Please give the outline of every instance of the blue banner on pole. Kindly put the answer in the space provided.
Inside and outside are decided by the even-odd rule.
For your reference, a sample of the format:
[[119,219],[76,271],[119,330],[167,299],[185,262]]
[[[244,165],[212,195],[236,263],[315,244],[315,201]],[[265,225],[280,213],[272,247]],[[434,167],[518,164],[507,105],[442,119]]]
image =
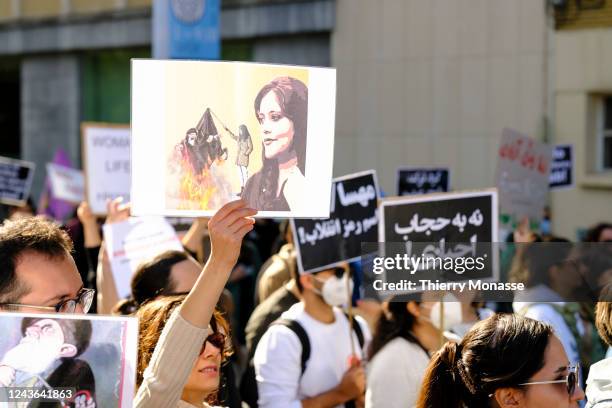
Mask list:
[[153,22],[154,26],[153,43],[153,57],[164,59],[199,59],[214,60],[220,58],[220,0],[155,0]]

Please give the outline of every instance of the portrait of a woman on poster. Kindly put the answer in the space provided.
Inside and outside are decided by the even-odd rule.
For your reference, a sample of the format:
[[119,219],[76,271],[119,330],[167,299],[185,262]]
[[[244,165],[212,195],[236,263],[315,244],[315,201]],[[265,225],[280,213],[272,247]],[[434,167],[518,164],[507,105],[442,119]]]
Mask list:
[[262,168],[248,179],[242,196],[252,208],[267,211],[287,211],[299,207],[306,181],[305,177],[308,103],[308,89],[304,83],[289,76],[275,78],[259,91],[254,102],[255,113],[259,123],[262,148]]

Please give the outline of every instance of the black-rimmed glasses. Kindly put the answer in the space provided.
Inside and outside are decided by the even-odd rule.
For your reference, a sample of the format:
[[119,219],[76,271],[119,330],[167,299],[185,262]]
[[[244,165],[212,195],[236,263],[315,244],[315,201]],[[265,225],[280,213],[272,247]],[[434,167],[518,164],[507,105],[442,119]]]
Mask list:
[[17,310],[24,308],[29,309],[36,309],[59,313],[74,313],[76,310],[78,305],[80,305],[84,313],[88,312],[94,300],[95,290],[87,288],[82,288],[74,299],[72,298],[63,300],[54,306],[38,306],[25,304],[11,303],[0,303],[0,308],[12,309]]

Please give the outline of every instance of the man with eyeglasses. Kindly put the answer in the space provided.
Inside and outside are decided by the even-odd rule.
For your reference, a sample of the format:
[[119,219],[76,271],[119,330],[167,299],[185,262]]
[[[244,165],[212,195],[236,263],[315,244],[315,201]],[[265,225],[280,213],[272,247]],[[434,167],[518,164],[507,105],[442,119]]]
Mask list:
[[94,299],[94,290],[85,288],[72,256],[73,244],[67,234],[55,223],[40,217],[11,221],[7,220],[0,227],[0,310],[52,313],[87,313]]

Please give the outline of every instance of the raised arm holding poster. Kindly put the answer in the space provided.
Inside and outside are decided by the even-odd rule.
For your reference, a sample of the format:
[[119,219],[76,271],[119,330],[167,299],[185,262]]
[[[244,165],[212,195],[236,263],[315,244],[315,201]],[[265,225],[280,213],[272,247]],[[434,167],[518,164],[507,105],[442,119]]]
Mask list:
[[259,211],[257,216],[313,218],[328,217],[331,186],[335,109],[335,69],[324,68],[224,62],[132,60],[132,211],[134,215],[208,216],[227,202],[240,196]]
[[183,247],[172,226],[162,217],[131,217],[127,221],[103,225],[103,234],[118,295],[121,299],[130,295],[130,283],[132,275],[141,262],[149,259],[167,250],[175,250],[182,251]]
[[505,128],[502,134],[498,157],[496,176],[496,183],[498,187],[501,213],[513,216],[517,219],[528,217],[533,220],[538,220],[542,218],[549,188],[549,180],[552,152],[552,147],[511,129]]
[[111,317],[84,315],[32,314],[0,312],[0,330],[3,334],[0,338],[0,400],[12,406],[44,406],[53,402],[58,406],[76,408],[117,407],[131,407],[134,394],[137,357],[138,321],[132,317]]
[[5,157],[0,157],[0,202],[4,204],[15,205],[20,206],[25,204],[28,198],[33,178],[35,163],[31,162],[7,158]]
[[397,173],[397,193],[399,196],[416,194],[424,194],[436,192],[445,192],[449,191],[450,177],[450,172],[448,168],[418,168],[400,167]]
[[298,220],[291,220],[295,246],[298,254],[298,267],[300,273],[311,273],[331,268],[345,262],[359,259],[362,254],[361,242],[376,242],[378,232],[378,217],[377,204],[379,197],[377,180],[375,171],[371,170],[342,177],[333,180],[332,186],[330,218],[323,220],[310,219]]
[[101,215],[106,214],[106,200],[123,197],[126,202],[130,202],[130,130],[129,125],[120,125],[86,122],[81,124],[82,143],[83,151],[82,155],[84,168],[86,193],[87,200],[94,214]]

